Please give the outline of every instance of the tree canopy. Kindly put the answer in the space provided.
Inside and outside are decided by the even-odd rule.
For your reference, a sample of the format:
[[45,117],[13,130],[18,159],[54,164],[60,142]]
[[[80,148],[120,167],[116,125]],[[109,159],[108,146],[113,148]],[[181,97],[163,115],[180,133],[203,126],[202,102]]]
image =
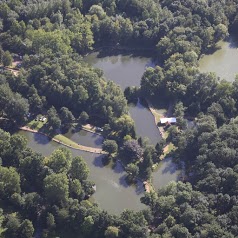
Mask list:
[[[219,79],[214,73],[200,73],[198,66],[198,61],[202,55],[216,50],[218,41],[225,39],[231,33],[237,33],[238,19],[237,0],[222,1],[208,0],[159,0],[35,0],[0,1],[0,128],[0,150],[0,236],[4,238],[11,237],[32,237],[39,234],[45,238],[78,236],[84,238],[90,237],[151,238],[167,237],[184,238],[203,238],[238,237],[238,208],[237,204],[238,190],[237,140],[238,128],[238,78],[231,82]],[[88,199],[94,192],[94,182],[88,181],[89,169],[82,157],[73,157],[69,151],[59,148],[46,158],[27,148],[27,141],[24,137],[7,132],[24,125],[30,112],[37,115],[43,113],[48,115],[47,125],[54,131],[67,127],[76,121],[80,126],[92,122],[103,128],[104,145],[103,150],[122,159],[127,172],[134,178],[150,179],[153,165],[160,160],[165,142],[161,141],[154,147],[136,138],[135,125],[128,112],[127,99],[135,103],[138,96],[155,101],[171,101],[174,106],[173,111],[179,125],[170,127],[166,142],[172,142],[176,148],[175,159],[185,163],[185,182],[171,182],[166,187],[142,195],[141,202],[147,205],[146,209],[137,212],[126,210],[118,215],[113,215],[101,210],[97,204]],[[157,62],[158,66],[146,68],[139,88],[131,87],[127,88],[124,95],[120,87],[111,81],[106,81],[101,70],[92,67],[83,61],[83,56],[93,49],[128,49],[133,52],[147,51]],[[196,117],[195,126],[188,129],[185,116]]]

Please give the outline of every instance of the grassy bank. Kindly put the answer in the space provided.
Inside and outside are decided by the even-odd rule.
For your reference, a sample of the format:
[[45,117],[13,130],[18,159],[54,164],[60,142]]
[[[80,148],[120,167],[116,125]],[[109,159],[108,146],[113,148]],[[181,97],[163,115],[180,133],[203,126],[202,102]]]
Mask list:
[[62,134],[56,134],[52,132],[53,131],[49,129],[47,125],[47,119],[45,122],[33,120],[31,121],[30,121],[25,125],[25,129],[28,128],[34,131],[34,132],[38,132],[48,136],[54,141],[61,144],[71,148],[89,152],[94,153],[102,154],[103,153],[102,149],[98,148],[90,147],[82,145],[81,145],[70,139]]

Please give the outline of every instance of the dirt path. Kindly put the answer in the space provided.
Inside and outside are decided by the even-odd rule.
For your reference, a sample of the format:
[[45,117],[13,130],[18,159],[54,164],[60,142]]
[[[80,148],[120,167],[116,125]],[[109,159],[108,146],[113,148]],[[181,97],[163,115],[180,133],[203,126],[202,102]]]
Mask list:
[[100,148],[96,148],[84,146],[79,144],[75,144],[74,146],[66,144],[63,142],[57,139],[51,137],[41,132],[39,132],[36,130],[31,129],[28,127],[20,127],[19,129],[30,132],[35,133],[41,134],[45,136],[46,136],[54,141],[67,147],[70,148],[83,151],[89,152],[91,153],[102,154],[106,153]]
[[151,191],[151,184],[150,186],[149,182],[146,181],[144,182],[143,183],[145,190],[145,192],[150,193]]
[[87,125],[83,125],[82,128],[83,130],[96,134],[101,136],[101,134],[97,132],[96,131],[96,127],[90,124],[85,124]]
[[166,145],[163,150],[164,155],[166,153],[167,153],[169,149],[169,145]]
[[20,71],[12,68],[6,67],[4,68],[9,71],[16,76],[18,76],[20,72]]

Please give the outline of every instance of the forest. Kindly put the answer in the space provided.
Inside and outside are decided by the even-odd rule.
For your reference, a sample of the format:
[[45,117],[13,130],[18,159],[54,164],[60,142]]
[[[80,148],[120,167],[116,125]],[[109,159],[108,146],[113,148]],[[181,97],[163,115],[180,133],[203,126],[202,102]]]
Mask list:
[[[197,62],[203,54],[214,52],[218,42],[237,32],[238,22],[238,0],[217,1],[213,0],[27,0],[1,0],[0,5],[0,163],[0,238],[29,238],[33,237],[54,238],[59,237],[66,238],[117,238],[233,238],[238,237],[238,84],[238,75],[232,83],[219,78],[213,73],[200,73]],[[187,174],[186,181],[173,182],[158,191],[145,193],[140,201],[148,207],[138,212],[126,210],[119,215],[110,214],[88,199],[95,192],[94,181],[88,181],[89,170],[83,157],[74,157],[66,148],[58,148],[48,158],[27,148],[27,139],[13,132],[26,123],[28,113],[36,114],[47,113],[49,126],[54,130],[62,127],[66,128],[76,120],[80,123],[91,122],[103,128],[104,143],[103,148],[108,154],[109,160],[113,153],[117,153],[126,165],[126,170],[134,177],[150,178],[153,164],[157,163],[162,154],[165,141],[161,141],[155,146],[148,145],[142,138],[136,138],[134,122],[128,113],[128,101],[134,101],[138,96],[152,100],[171,100],[174,106],[174,114],[177,118],[177,126],[170,126],[167,140],[172,142],[176,148],[174,156],[177,161],[184,160]],[[103,48],[147,51],[158,63],[155,68],[148,67],[142,76],[140,88],[129,87],[123,92],[120,87],[111,81],[106,81],[101,70],[92,67],[83,61],[84,55]],[[190,129],[186,125],[184,116],[196,117],[196,126]],[[19,63],[11,70],[15,62]]]

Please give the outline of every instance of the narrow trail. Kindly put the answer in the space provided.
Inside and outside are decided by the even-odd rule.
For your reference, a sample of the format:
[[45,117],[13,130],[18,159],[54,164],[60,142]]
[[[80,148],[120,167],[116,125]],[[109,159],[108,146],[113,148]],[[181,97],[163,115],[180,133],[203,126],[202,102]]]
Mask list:
[[55,142],[65,146],[69,148],[73,148],[72,149],[84,151],[97,154],[105,154],[105,153],[101,148],[97,148],[85,146],[84,145],[76,144],[72,146],[72,145],[65,144],[65,143],[57,139],[53,138],[48,135],[38,131],[25,126],[18,128],[21,130],[28,131],[28,132],[41,134],[48,137],[49,138],[53,141],[55,141]]
[[86,130],[85,131],[93,133],[97,135],[102,136],[101,133],[96,132],[96,127],[91,125],[92,124],[87,124],[82,126],[82,130]]

